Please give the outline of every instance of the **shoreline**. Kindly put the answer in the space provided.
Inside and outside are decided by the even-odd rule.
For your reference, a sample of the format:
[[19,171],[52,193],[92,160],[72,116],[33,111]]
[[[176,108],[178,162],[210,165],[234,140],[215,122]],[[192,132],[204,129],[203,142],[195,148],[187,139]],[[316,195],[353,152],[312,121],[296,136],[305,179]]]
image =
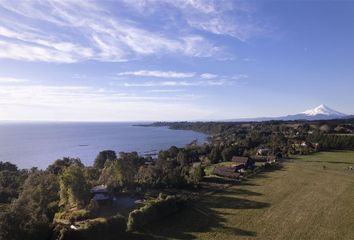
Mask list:
[[[156,128],[151,127],[151,130],[139,129],[133,122],[127,123],[40,123],[11,123],[3,125],[0,124],[0,130],[4,129],[2,136],[0,136],[0,147],[3,151],[0,154],[0,161],[7,161],[15,164],[22,169],[30,169],[34,167],[45,170],[52,162],[63,157],[78,158],[87,166],[92,166],[94,159],[101,151],[108,150],[113,150],[116,152],[131,152],[135,151],[143,157],[149,157],[156,158],[159,152],[167,150],[172,146],[184,147],[197,139],[200,145],[207,141],[208,136],[194,131],[188,131],[182,132],[167,128],[162,128],[156,131]],[[21,145],[20,151],[14,146]],[[123,136],[120,131],[124,131]]]

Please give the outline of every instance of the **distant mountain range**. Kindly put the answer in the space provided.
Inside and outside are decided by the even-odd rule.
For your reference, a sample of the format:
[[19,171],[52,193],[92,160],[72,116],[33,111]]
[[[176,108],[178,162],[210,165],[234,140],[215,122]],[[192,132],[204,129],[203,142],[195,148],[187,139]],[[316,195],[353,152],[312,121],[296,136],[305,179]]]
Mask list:
[[353,117],[352,115],[348,115],[337,111],[330,108],[323,104],[315,108],[311,109],[310,109],[298,114],[290,115],[279,117],[266,117],[254,118],[232,119],[226,121],[261,121],[280,120],[286,121],[297,120],[324,120],[337,119]]

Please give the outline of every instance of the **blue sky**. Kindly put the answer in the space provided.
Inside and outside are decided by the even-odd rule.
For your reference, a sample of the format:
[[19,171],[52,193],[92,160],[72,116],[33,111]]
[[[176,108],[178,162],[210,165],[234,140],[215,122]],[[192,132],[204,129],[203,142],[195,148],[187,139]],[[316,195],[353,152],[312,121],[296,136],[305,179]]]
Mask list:
[[103,1],[31,0],[0,0],[0,120],[134,121],[147,120],[213,120],[248,117],[277,116],[298,113],[323,103],[343,113],[353,113],[354,65],[354,1],[275,1],[189,0],[107,0]]

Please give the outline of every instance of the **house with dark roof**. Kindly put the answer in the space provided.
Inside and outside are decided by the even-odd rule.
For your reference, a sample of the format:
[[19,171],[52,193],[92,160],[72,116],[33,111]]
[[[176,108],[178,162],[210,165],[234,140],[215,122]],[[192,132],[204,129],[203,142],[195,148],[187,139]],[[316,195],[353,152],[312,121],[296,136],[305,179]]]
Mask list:
[[91,196],[93,201],[95,201],[100,205],[108,205],[112,204],[112,199],[107,189],[107,186],[105,185],[99,185],[94,187],[90,190]]
[[221,177],[232,178],[236,178],[240,177],[240,173],[237,172],[235,167],[225,166],[216,166],[213,171],[213,175],[219,176]]
[[243,169],[254,169],[255,165],[255,160],[249,157],[238,156],[234,156],[231,161],[234,163],[234,168],[235,166],[236,171]]

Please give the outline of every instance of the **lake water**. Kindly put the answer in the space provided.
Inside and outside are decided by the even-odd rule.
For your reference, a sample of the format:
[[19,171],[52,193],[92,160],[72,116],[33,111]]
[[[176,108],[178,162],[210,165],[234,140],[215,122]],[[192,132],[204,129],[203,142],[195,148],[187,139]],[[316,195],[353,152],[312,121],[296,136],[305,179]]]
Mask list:
[[165,127],[145,127],[133,126],[135,123],[0,123],[0,161],[9,161],[18,165],[19,168],[29,168],[35,166],[41,168],[45,168],[55,160],[64,157],[78,157],[86,165],[92,165],[95,158],[100,151],[109,149],[117,152],[124,151],[136,151],[141,154],[145,154],[167,149],[173,145],[181,147],[196,139],[200,144],[206,140],[206,135],[192,131],[176,130],[171,130]]

